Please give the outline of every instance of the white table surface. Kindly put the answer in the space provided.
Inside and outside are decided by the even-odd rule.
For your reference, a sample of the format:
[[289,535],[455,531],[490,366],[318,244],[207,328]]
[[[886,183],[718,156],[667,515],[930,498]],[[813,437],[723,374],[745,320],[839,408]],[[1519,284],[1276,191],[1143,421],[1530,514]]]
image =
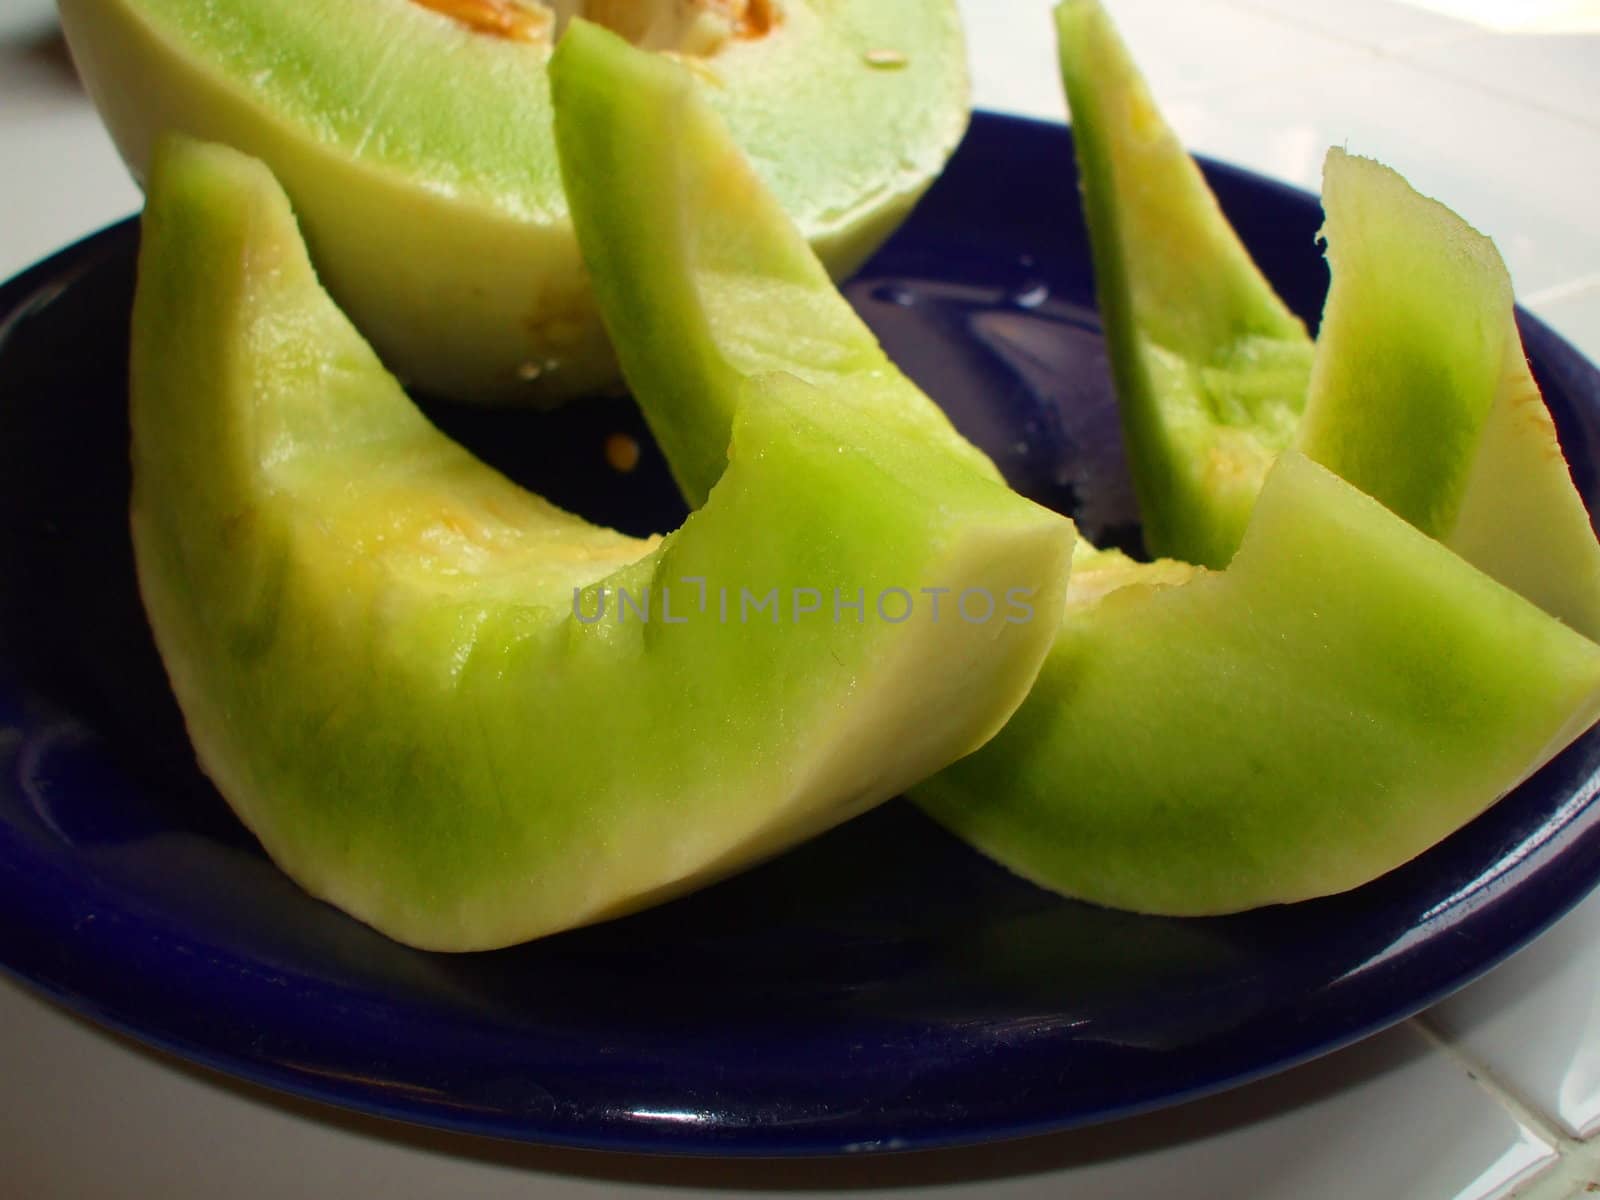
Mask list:
[[[1463,1200],[1513,1195],[1562,1200],[1600,1190],[1600,1093],[1600,896],[1489,976],[1428,1014],[1350,1049],[1222,1096],[1098,1128],[1011,1144],[939,1153],[791,1163],[647,1159],[511,1145],[414,1129],[287,1098],[183,1064],[74,1018],[15,983],[0,981],[0,1196],[73,1198],[328,1195],[507,1197],[678,1196],[688,1190],[783,1195],[865,1189],[925,1197],[1386,1197]],[[1573,33],[1501,33],[1427,9],[1465,11],[1527,29],[1600,29],[1600,6],[1580,0],[1345,0],[1109,0],[1166,111],[1192,148],[1313,189],[1327,144],[1383,157],[1495,238],[1511,266],[1521,300],[1596,359],[1600,353],[1600,37]],[[85,233],[135,210],[140,200],[75,82],[46,6],[34,0],[0,0],[0,270],[5,277]],[[1046,0],[964,0],[979,106],[1062,120]]]

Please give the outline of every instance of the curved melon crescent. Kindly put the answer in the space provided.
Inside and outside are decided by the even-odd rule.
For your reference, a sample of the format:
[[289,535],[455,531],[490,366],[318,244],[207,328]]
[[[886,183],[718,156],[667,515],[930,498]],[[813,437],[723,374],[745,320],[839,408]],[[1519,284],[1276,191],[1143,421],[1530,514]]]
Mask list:
[[1100,0],[1063,0],[1056,9],[1062,75],[1070,106],[1100,300],[1148,545],[1155,552],[1217,568],[1227,563],[1245,530],[1253,502],[1277,453],[1293,445],[1590,639],[1600,637],[1600,546],[1526,358],[1515,322],[1511,278],[1493,242],[1387,167],[1333,147],[1324,162],[1323,199],[1330,285],[1315,347],[1252,261],[1199,170],[1159,112],[1129,52]]
[[[143,233],[132,352],[133,534],[147,612],[202,764],[274,859],[307,888],[406,943],[453,950],[495,947],[632,909],[736,869],[886,798],[992,736],[1023,697],[1054,632],[1072,543],[1067,523],[958,465],[941,463],[794,380],[766,379],[735,421],[728,469],[705,507],[665,539],[633,540],[561,512],[484,467],[428,424],[317,284],[285,197],[262,164],[220,147],[172,139],[157,151]],[[991,620],[932,619],[920,587],[984,590],[999,600]]]
[[[930,814],[1013,870],[1062,892],[1116,907],[1178,915],[1205,915],[1314,897],[1357,887],[1413,858],[1478,815],[1600,717],[1600,648],[1297,451],[1282,452],[1258,497],[1242,543],[1225,571],[1200,569],[1176,585],[1134,564],[1079,568],[1060,632],[1031,696],[996,740],[913,790]],[[1113,577],[1096,596],[1095,575]]]

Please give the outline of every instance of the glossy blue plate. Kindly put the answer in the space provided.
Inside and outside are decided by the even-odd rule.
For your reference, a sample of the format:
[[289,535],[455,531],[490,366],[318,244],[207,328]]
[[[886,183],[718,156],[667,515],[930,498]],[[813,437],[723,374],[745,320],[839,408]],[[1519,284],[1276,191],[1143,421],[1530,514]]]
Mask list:
[[[801,1154],[946,1145],[1058,1129],[1192,1097],[1314,1056],[1411,1014],[1491,966],[1575,903],[1600,876],[1600,737],[1592,732],[1471,826],[1406,867],[1350,895],[1222,919],[1156,920],[1066,902],[1008,876],[898,802],[758,870],[665,908],[504,952],[454,957],[407,950],[305,896],[272,867],[197,771],[136,599],[127,531],[126,335],[137,229],[127,222],[76,245],[0,290],[0,962],[52,997],[154,1045],[264,1084],[404,1120],[498,1136],[621,1150],[739,1154]],[[1136,545],[1066,130],[980,115],[954,163],[912,220],[849,289],[890,350],[1031,495],[1079,515],[1091,536]],[[544,417],[429,406],[445,428],[539,491],[589,516],[639,532],[672,527],[682,511],[657,455],[626,477],[603,468],[604,436],[644,430],[630,404],[617,400]],[[1314,320],[1326,285],[1313,198],[1216,166],[1212,183],[1262,265],[1299,313]],[[1600,373],[1531,319],[1526,343],[1591,510],[1600,432]]]

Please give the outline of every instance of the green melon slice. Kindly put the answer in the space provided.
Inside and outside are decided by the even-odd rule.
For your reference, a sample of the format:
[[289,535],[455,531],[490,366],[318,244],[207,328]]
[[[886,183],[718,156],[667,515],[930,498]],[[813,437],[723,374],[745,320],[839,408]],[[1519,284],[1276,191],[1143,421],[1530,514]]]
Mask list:
[[1312,461],[1290,450],[1279,456],[1255,507],[1245,538],[1228,568],[1149,582],[1136,570],[1117,571],[1103,595],[1089,591],[1094,572],[1080,570],[1056,644],[1028,701],[994,741],[914,790],[925,811],[1009,868],[1054,890],[1114,907],[1176,915],[1214,914],[1328,894],[1360,885],[1411,859],[1488,807],[1600,717],[1600,649]]
[[1066,522],[967,469],[943,462],[798,380],[758,379],[733,419],[728,469],[704,507],[667,538],[630,539],[554,508],[482,465],[426,422],[316,282],[287,200],[264,166],[231,150],[176,139],[155,154],[141,251],[132,351],[133,527],[139,578],[151,624],[202,765],[272,857],[303,886],[401,941],[455,951],[499,946],[629,910],[723,875],[878,803],[992,736],[1023,697],[1054,634],[1050,621],[1018,621],[1003,601],[990,621],[934,620],[925,601],[903,620],[901,595],[929,585],[994,594],[1028,587],[1042,612],[1060,608],[1071,541]]
[[1069,106],[1095,277],[1129,461],[1149,553],[1216,567],[1225,566],[1239,543],[1264,475],[1278,452],[1290,445],[1305,398],[1313,347],[1304,327],[1275,294],[1234,232],[1197,167],[1162,117],[1125,45],[1097,0],[1067,0],[1055,9],[1061,69]]
[[998,472],[892,364],[763,181],[688,71],[664,58],[637,53],[625,40],[588,21],[573,21],[553,57],[549,75],[557,114],[555,136],[575,229],[625,375],[690,504],[700,505],[724,469],[727,438],[743,379],[780,370],[836,394],[912,440],[936,446],[998,480]]
[[1600,548],[1524,355],[1514,319],[1510,278],[1493,244],[1445,206],[1418,194],[1395,171],[1334,148],[1325,163],[1323,203],[1331,285],[1314,354],[1226,222],[1197,168],[1160,116],[1123,43],[1098,0],[1065,0],[1056,11],[1064,82],[1071,107],[1099,293],[1141,505],[1152,550],[1212,566],[1228,561],[1273,456],[1292,443],[1586,636],[1600,638]]
[[[295,0],[63,0],[60,11],[75,60],[126,162],[143,180],[157,135],[169,128],[235,146],[266,161],[291,195],[322,279],[390,367],[409,384],[471,402],[543,403],[614,385],[616,374],[573,241],[550,135],[551,108],[545,71],[554,33],[574,13],[590,13],[693,65],[709,103],[723,113],[775,192],[836,275],[851,272],[894,228],[942,166],[965,128],[968,108],[964,43],[952,0]],[[498,10],[528,18],[526,40],[487,32],[492,22],[451,17]]]
[[1600,638],[1600,545],[1562,455],[1552,420],[1532,377],[1514,319],[1511,279],[1494,244],[1445,206],[1416,192],[1395,172],[1377,162],[1330,149],[1324,171],[1325,234],[1332,277],[1298,446],[1485,571],[1592,638]]
[[[1339,478],[1292,450],[1281,453],[1234,564],[1221,573],[1170,560],[1142,563],[1079,543],[1059,633],[1032,694],[994,741],[911,791],[929,812],[977,846],[1041,883],[1098,901],[1145,911],[1213,913],[1347,888],[1394,868],[1478,813],[1588,725],[1600,710],[1600,649],[1478,571]],[[851,395],[850,378],[869,380],[854,409],[873,424],[922,441],[924,469],[971,463],[929,401],[895,372],[814,263],[727,137],[673,70],[596,31],[573,27],[553,63],[558,137],[580,240],[636,395],[692,499],[717,477],[712,448],[725,432],[738,381],[755,370],[786,363],[829,394]],[[591,164],[634,161],[638,186],[618,192],[578,186]],[[650,149],[662,113],[688,134]]]

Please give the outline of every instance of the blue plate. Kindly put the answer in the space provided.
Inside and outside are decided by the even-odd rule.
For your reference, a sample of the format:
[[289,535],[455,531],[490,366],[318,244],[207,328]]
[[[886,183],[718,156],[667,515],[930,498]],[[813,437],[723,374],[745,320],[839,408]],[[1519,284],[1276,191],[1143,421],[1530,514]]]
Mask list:
[[[451,957],[404,949],[304,895],[269,864],[196,768],[137,601],[127,531],[126,337],[137,231],[126,222],[73,247],[0,289],[0,926],[0,962],[68,1006],[167,1050],[260,1083],[395,1118],[484,1134],[614,1150],[768,1155],[937,1146],[1051,1130],[1167,1104],[1288,1066],[1404,1018],[1485,970],[1573,905],[1600,876],[1600,737],[1592,732],[1475,823],[1403,869],[1345,896],[1220,919],[1176,921],[1127,915],[1056,899],[991,865],[898,802],[762,868],[656,911],[503,952]],[[1135,544],[1138,534],[1118,441],[1067,132],[1059,127],[980,115],[950,169],[909,223],[849,289],[890,350],[1031,495],[1078,514],[1097,539]],[[624,478],[600,468],[607,433],[645,434],[632,406],[617,400],[544,416],[429,407],[445,428],[557,502],[636,532],[671,527],[682,512],[658,455]],[[1225,167],[1208,168],[1223,204],[1269,275],[1299,312],[1314,320],[1326,285],[1314,199]],[[1592,509],[1600,430],[1600,374],[1536,321],[1523,321],[1527,346]]]

